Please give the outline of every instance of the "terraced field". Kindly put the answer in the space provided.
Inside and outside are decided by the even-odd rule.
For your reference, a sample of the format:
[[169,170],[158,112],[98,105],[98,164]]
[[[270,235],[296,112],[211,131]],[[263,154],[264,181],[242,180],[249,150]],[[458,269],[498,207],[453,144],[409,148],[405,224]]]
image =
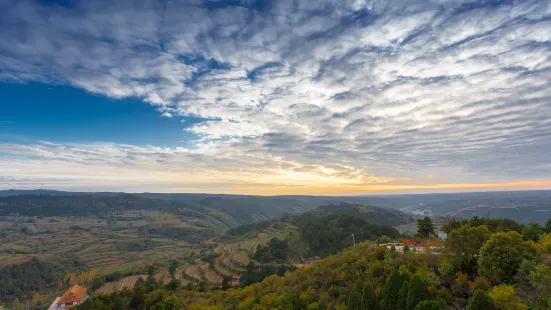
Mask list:
[[116,282],[107,283],[103,286],[100,289],[96,290],[96,293],[104,294],[108,294],[113,292],[116,291],[121,291],[125,289],[129,289],[133,288],[137,280],[141,278],[144,280],[146,280],[148,276],[146,275],[134,275],[136,276],[132,276],[126,277]]

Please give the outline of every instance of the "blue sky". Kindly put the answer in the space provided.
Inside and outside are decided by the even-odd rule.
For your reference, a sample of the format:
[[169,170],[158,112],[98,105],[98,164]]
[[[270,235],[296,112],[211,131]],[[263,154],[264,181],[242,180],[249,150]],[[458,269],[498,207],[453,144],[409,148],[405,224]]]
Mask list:
[[488,0],[366,0],[316,1],[210,0],[62,1],[0,0],[0,188],[33,188],[43,184],[54,189],[249,193],[268,194],[301,193],[321,194],[419,191],[547,188],[551,187],[551,3],[543,0],[510,1]]
[[76,88],[64,85],[50,85],[39,83],[29,83],[23,84],[6,82],[0,84],[0,102],[6,103],[0,106],[0,115],[2,115],[2,134],[0,138],[4,141],[10,140],[17,143],[28,141],[42,140],[62,142],[85,142],[108,141],[117,143],[142,145],[179,146],[188,145],[190,139],[194,138],[193,134],[184,130],[188,126],[201,121],[197,118],[187,116],[168,118],[161,115],[154,106],[144,104],[137,98],[114,100]]

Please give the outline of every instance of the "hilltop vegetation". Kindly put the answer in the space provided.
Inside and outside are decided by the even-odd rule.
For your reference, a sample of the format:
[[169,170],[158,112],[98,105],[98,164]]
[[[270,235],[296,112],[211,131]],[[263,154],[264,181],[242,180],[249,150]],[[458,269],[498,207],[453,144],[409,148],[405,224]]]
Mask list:
[[413,221],[412,217],[406,213],[395,210],[357,204],[353,204],[345,202],[338,202],[322,206],[321,206],[308,212],[317,215],[325,215],[337,213],[341,213],[350,215],[360,217],[370,222],[386,225],[393,226],[401,225],[409,223]]
[[522,234],[511,228],[510,222],[494,226],[491,231],[485,224],[495,222],[484,218],[475,218],[472,223],[450,223],[450,235],[442,247],[428,250],[430,245],[438,246],[440,242],[432,237],[426,239],[424,252],[418,253],[406,247],[401,251],[367,242],[361,243],[342,252],[326,258],[314,264],[280,276],[272,275],[260,283],[237,289],[201,288],[195,286],[177,287],[158,286],[148,288],[144,282],[136,283],[135,289],[108,295],[101,295],[90,299],[78,307],[79,310],[99,309],[335,309],[417,310],[438,309],[496,309],[500,310],[547,309],[551,306],[551,270],[548,264],[551,251],[551,220],[547,226],[539,227],[536,234],[522,225]]
[[389,226],[404,224],[413,221],[411,217],[399,211],[339,202],[325,206],[321,206],[303,214],[285,216],[279,219],[241,226],[229,231],[228,236],[252,236],[266,229],[283,230],[289,231],[288,235],[281,240],[271,240],[266,246],[260,246],[256,249],[254,258],[261,262],[299,262],[302,258],[317,256],[325,257],[352,245],[354,241],[375,240],[380,237],[396,238],[400,235],[397,230]]
[[272,240],[265,246],[259,246],[256,250],[255,255],[255,259],[262,262],[270,262],[275,261],[279,262],[296,261],[300,261],[301,257],[306,257],[319,256],[324,257],[335,253],[352,245],[354,241],[359,242],[366,240],[375,240],[380,237],[385,236],[392,238],[398,238],[399,232],[395,229],[386,225],[381,225],[366,221],[365,219],[347,214],[339,213],[322,216],[309,213],[300,215],[288,217],[284,220],[296,227],[295,231],[291,232],[285,240]]

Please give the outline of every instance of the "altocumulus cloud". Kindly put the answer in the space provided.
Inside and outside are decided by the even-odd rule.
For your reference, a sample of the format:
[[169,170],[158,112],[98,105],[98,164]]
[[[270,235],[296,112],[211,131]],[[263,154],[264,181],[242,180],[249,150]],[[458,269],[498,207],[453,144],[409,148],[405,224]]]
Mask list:
[[[262,182],[287,184],[287,179],[332,184],[403,184],[425,182],[487,182],[546,179],[551,175],[551,2],[547,1],[465,1],[461,0],[339,1],[76,1],[67,6],[38,4],[33,2],[1,0],[0,5],[0,80],[64,83],[113,98],[136,96],[157,107],[164,116],[190,115],[209,119],[186,129],[200,136],[193,149],[173,149],[106,144],[91,146],[37,142],[31,145],[3,144],[2,166],[18,167],[18,171],[65,161],[74,166],[74,173],[57,177],[74,179],[81,167],[96,165],[113,169],[144,169],[152,179],[167,180],[202,172],[205,184],[216,175],[225,175],[225,184],[235,184],[236,178],[249,184],[262,175]],[[24,173],[13,172],[10,177],[29,177]],[[160,174],[169,167],[173,177]],[[56,177],[44,170],[44,178]]]

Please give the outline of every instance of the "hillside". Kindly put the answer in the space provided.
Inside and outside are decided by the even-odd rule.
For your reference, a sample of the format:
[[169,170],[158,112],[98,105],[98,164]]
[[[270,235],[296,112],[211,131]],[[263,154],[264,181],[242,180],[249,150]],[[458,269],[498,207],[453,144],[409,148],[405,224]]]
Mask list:
[[390,226],[410,223],[414,220],[409,216],[399,211],[358,205],[340,202],[319,207],[302,214],[288,215],[278,219],[241,226],[230,230],[227,235],[237,238],[249,238],[269,230],[281,231],[286,237],[281,240],[271,240],[268,245],[257,247],[255,255],[255,259],[262,262],[293,262],[300,261],[302,257],[325,256],[335,253],[353,244],[354,240],[358,242],[366,240],[375,240],[383,236],[394,238],[399,237],[399,232]]
[[[455,222],[446,243],[431,238],[425,240],[417,248],[377,246],[370,242],[359,243],[341,252],[291,272],[281,272],[265,278],[262,282],[239,288],[219,287],[191,284],[180,286],[176,283],[165,285],[149,280],[136,282],[133,290],[108,295],[99,295],[78,306],[77,310],[114,309],[121,306],[136,309],[294,309],[308,310],[317,309],[445,310],[450,309],[548,309],[551,304],[550,269],[548,265],[551,253],[551,224],[545,227],[523,226],[510,221],[482,218]],[[342,213],[325,216],[334,216],[351,217]],[[496,221],[505,225],[493,225]],[[517,229],[510,230],[510,224]]]
[[289,217],[283,219],[294,227],[285,239],[281,240],[272,239],[266,246],[258,246],[255,253],[254,258],[259,261],[267,263],[272,262],[294,262],[301,261],[302,258],[315,257],[324,257],[335,253],[354,244],[354,242],[360,242],[366,240],[375,240],[384,236],[388,238],[395,238],[399,237],[399,232],[395,229],[387,225],[382,225],[367,221],[361,217],[342,213],[337,213],[325,215],[317,215],[308,213]]
[[268,228],[277,229],[281,226],[280,223],[293,223],[298,222],[313,215],[318,216],[324,216],[339,213],[361,218],[371,223],[376,223],[382,225],[395,226],[409,224],[414,221],[412,216],[398,210],[367,206],[357,204],[353,204],[345,202],[335,202],[314,208],[302,214],[289,214],[282,217],[271,220],[248,224],[233,228],[228,231],[228,236],[244,236],[258,233]]
[[413,217],[401,211],[357,204],[353,204],[345,202],[337,202],[327,205],[321,206],[308,212],[319,215],[325,215],[337,213],[342,213],[354,216],[358,216],[368,221],[385,225],[396,226],[406,224],[413,222]]

